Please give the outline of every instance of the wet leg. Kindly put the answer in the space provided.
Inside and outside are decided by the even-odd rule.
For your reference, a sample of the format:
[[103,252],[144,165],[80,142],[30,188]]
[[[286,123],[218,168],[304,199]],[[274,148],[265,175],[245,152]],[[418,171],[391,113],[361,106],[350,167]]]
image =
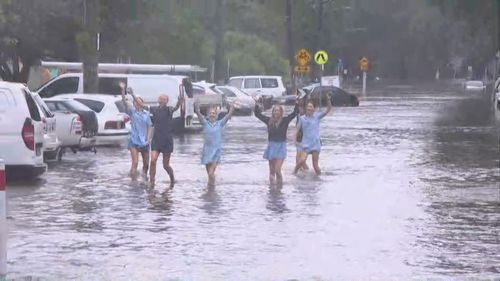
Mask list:
[[316,151],[312,153],[312,157],[313,165],[316,175],[319,176],[321,174],[321,170],[319,166],[319,154],[321,153]]

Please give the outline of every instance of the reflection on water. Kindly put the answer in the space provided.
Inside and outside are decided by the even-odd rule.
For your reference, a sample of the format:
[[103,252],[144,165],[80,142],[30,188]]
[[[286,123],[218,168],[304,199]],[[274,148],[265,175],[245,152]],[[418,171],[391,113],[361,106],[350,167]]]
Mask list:
[[439,91],[405,86],[382,90],[362,99],[359,108],[335,108],[333,114],[322,121],[322,141],[321,164],[324,174],[318,178],[310,171],[299,177],[292,176],[295,148],[290,141],[284,169],[284,183],[281,188],[268,185],[268,164],[262,157],[267,138],[265,126],[254,117],[233,117],[224,134],[224,150],[215,188],[207,186],[205,168],[199,164],[202,141],[201,134],[189,134],[176,138],[172,163],[178,182],[171,190],[165,171],[159,169],[155,188],[149,188],[145,179],[131,181],[127,175],[130,165],[128,152],[124,149],[102,148],[95,154],[68,155],[62,163],[53,163],[43,180],[32,183],[9,184],[9,278],[33,276],[46,280],[60,279],[117,280],[181,280],[331,280],[398,279],[471,276],[478,278],[497,276],[500,270],[500,213],[498,125],[482,98],[443,88]]

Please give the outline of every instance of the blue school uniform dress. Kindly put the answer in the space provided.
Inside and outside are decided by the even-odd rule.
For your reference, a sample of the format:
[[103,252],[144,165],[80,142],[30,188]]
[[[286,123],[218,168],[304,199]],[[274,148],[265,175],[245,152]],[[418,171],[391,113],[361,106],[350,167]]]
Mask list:
[[204,166],[211,163],[220,163],[222,144],[222,129],[226,124],[229,119],[225,118],[218,120],[213,123],[209,121],[205,118],[202,118],[201,122],[203,127],[204,141],[201,162]]
[[320,152],[321,148],[320,132],[319,125],[320,121],[326,114],[323,112],[316,112],[311,116],[309,117],[305,115],[299,117],[299,128],[301,128],[303,132],[303,135],[301,143],[301,147],[302,151],[309,153],[316,152]]
[[134,108],[129,108],[127,113],[130,117],[131,123],[131,131],[129,135],[128,144],[128,149],[134,148],[141,149],[149,149],[148,136],[148,129],[153,125],[151,120],[149,111],[143,109],[143,110],[139,111]]

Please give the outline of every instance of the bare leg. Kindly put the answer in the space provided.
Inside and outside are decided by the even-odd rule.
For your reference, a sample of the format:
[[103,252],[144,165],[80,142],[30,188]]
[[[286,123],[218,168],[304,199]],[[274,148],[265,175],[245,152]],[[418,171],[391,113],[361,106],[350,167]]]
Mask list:
[[138,150],[135,148],[131,148],[130,151],[132,160],[131,169],[129,174],[132,179],[135,179],[137,176],[138,158]]
[[150,172],[150,182],[152,186],[154,186],[156,173],[156,168],[157,160],[159,156],[159,151],[153,150],[151,153]]
[[149,169],[149,151],[144,149],[140,151],[142,156],[143,164],[143,169],[142,167],[143,175],[146,179],[147,178],[147,174]]
[[215,162],[211,163],[210,162],[209,171],[209,181],[212,185],[215,184],[215,172],[217,167],[217,163]]
[[309,170],[309,167],[306,162],[307,162],[308,154],[306,154],[305,157],[304,161],[301,167],[301,170],[305,171]]
[[283,181],[282,170],[282,166],[284,162],[284,160],[280,159],[276,160],[275,161],[275,170],[277,182],[278,185],[282,185]]
[[[308,170],[309,168],[307,164],[306,163],[307,159],[307,155],[306,153],[306,158],[303,163],[300,167],[300,169],[304,171],[304,170]],[[301,154],[304,152],[297,152],[296,155],[296,165],[300,165],[299,164],[301,158]]]
[[215,178],[213,174],[214,169],[211,167],[216,164],[212,163],[210,163],[205,165],[207,173],[208,179],[208,183],[209,185],[213,185],[215,180]]
[[175,182],[174,173],[172,168],[170,165],[170,163],[171,153],[163,153],[163,166],[167,173],[168,173],[170,180],[170,187],[173,187]]
[[319,166],[319,152],[316,151],[312,153],[312,156],[313,166],[317,176],[319,176],[321,174],[321,170]]
[[270,184],[274,184],[275,182],[275,178],[276,174],[275,169],[275,160],[269,160],[269,178]]
[[299,156],[299,159],[296,166],[294,170],[294,174],[298,174],[297,173],[299,170],[304,164],[307,158],[307,153],[305,152],[301,152]]

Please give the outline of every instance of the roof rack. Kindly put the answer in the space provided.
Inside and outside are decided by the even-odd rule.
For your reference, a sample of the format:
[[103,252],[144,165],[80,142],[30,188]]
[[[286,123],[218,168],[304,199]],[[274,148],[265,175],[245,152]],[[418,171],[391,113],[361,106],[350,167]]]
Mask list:
[[[153,73],[177,73],[206,72],[207,68],[203,68],[197,65],[172,65],[150,64],[126,64],[104,63],[98,63],[98,72],[129,73],[138,73],[142,72]],[[41,61],[41,67],[52,67],[63,68],[69,71],[83,71],[83,64],[80,62],[61,62],[45,61]]]

